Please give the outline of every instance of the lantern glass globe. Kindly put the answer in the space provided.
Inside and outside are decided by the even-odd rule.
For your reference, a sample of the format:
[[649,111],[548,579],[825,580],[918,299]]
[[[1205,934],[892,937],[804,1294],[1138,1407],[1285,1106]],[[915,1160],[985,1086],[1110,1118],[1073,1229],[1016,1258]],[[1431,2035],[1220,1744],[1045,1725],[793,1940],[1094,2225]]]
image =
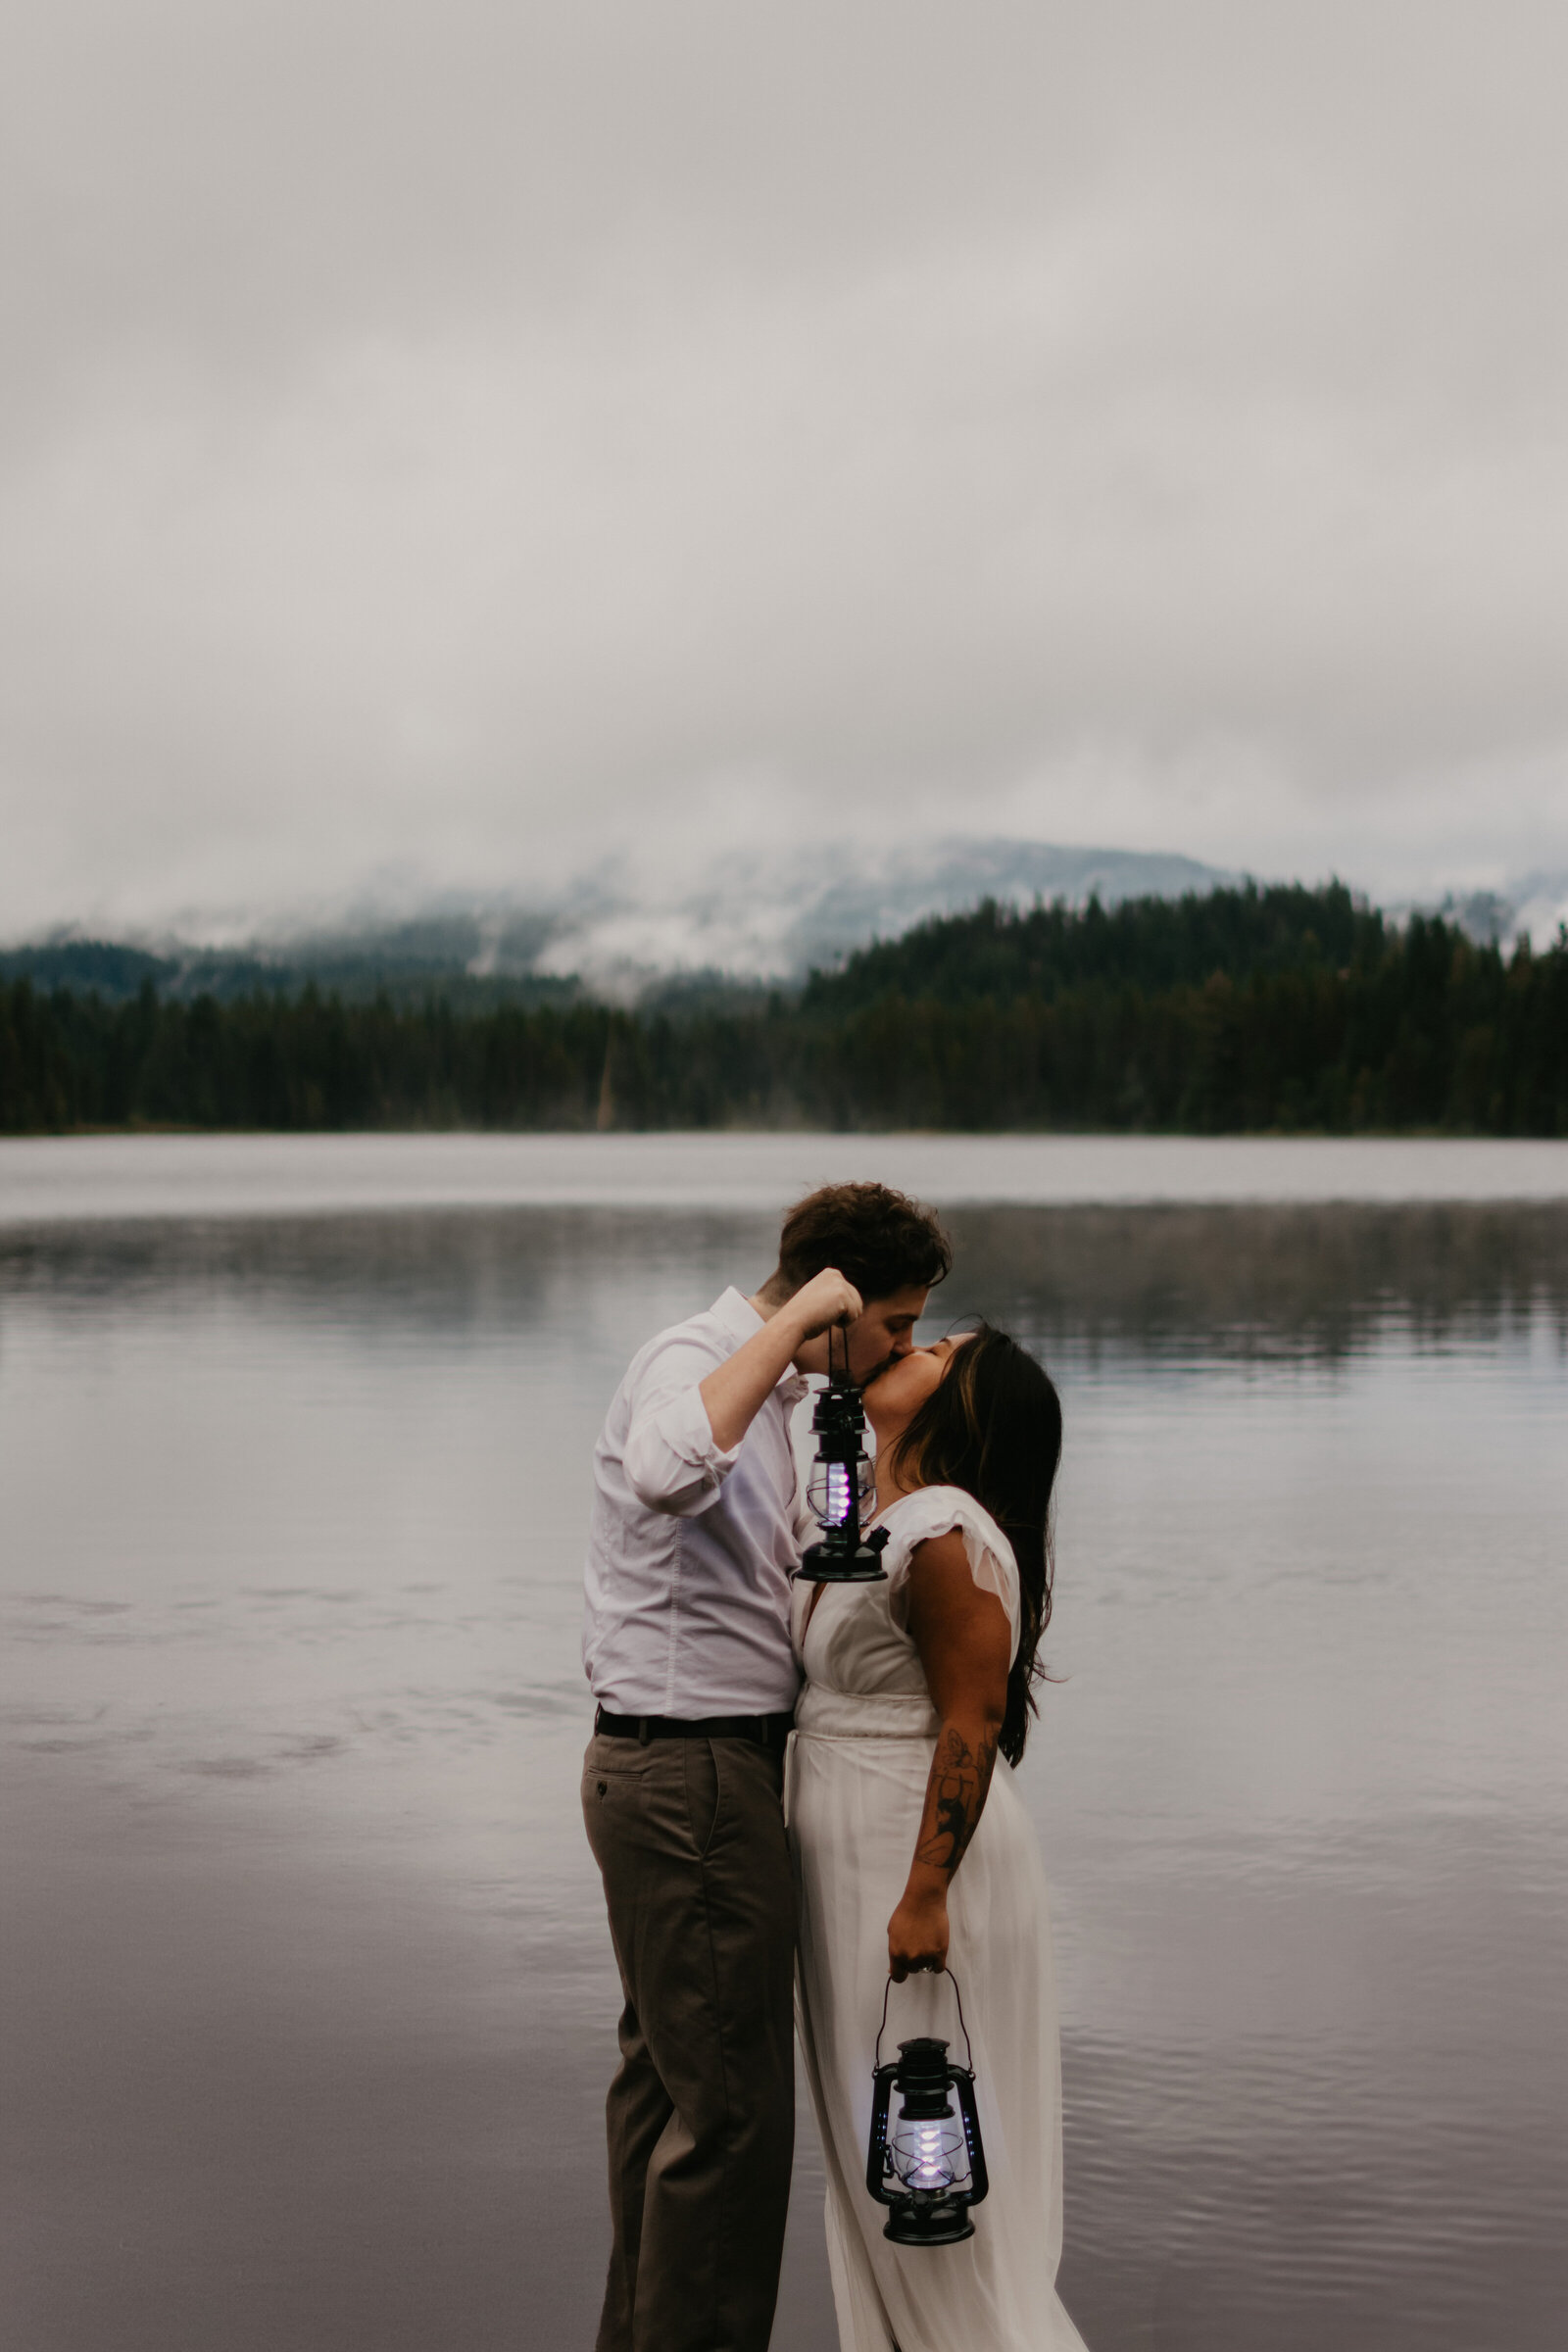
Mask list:
[[852,1500],[858,1506],[863,1506],[873,1487],[873,1465],[863,1455],[857,1464],[821,1459],[812,1465],[808,1485],[808,1502],[813,1515],[823,1527],[840,1527],[849,1518]]
[[932,2192],[949,2189],[968,2182],[968,2168],[964,2160],[963,2136],[949,2105],[944,2119],[913,2118],[902,2113],[890,2135],[890,2151],[895,2174],[906,2189]]

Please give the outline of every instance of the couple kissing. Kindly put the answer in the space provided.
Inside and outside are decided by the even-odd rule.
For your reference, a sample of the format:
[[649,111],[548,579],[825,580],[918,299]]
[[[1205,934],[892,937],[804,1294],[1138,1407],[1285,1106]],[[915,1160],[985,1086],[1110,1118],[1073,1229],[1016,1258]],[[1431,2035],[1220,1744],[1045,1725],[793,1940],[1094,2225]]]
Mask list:
[[[1056,1391],[1033,1355],[990,1325],[917,1347],[915,1329],[953,1251],[933,1212],[890,1188],[865,1182],[818,1189],[786,1214],[775,1269],[752,1296],[730,1288],[710,1308],[649,1340],[616,1389],[595,1452],[583,1658],[596,1708],[581,1790],[621,1983],[620,2057],[607,2108],[612,2243],[597,2352],[767,2352],[792,2176],[796,2032],[825,2157],[827,2247],[843,2352],[1082,2352],[1054,2286],[1062,2234],[1058,2034],[1046,1891],[1036,1841],[1011,1779],[1025,1746],[1051,1592],[1049,1511],[1062,1435]],[[895,2035],[955,2037],[954,1977],[960,1984],[989,2158],[990,2197],[973,2236],[933,2247],[891,2243],[864,2181],[874,2053],[885,1993]],[[790,1427],[809,1375],[828,1372],[830,1343],[861,1393],[876,1444],[873,1525],[886,1530],[883,1582],[813,1585],[796,1580],[807,1523]]]

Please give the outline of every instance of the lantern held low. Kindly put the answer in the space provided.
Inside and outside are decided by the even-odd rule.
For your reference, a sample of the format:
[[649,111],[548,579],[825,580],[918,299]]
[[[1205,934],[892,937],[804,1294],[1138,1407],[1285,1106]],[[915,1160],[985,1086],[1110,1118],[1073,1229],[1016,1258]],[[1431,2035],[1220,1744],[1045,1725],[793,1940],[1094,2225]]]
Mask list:
[[801,1580],[814,1583],[886,1581],[880,1555],[889,1538],[885,1528],[861,1535],[860,1511],[872,1493],[874,1467],[863,1448],[864,1411],[860,1392],[849,1375],[847,1334],[843,1339],[845,1362],[842,1375],[833,1369],[834,1329],[828,1332],[829,1370],[827,1386],[816,1397],[811,1428],[819,1448],[808,1488],[809,1507],[823,1529],[823,1538],[807,1548],[797,1574]]
[[969,2063],[964,2067],[949,2059],[947,2042],[925,2036],[901,2043],[899,2059],[883,2065],[879,2051],[888,2009],[886,1995],[873,2074],[874,2092],[867,2157],[866,2186],[873,2199],[891,2208],[883,2235],[898,2244],[933,2247],[959,2242],[975,2234],[969,2210],[985,2198],[989,2184],[975,2097],[972,2053],[959,2000],[958,2013]]

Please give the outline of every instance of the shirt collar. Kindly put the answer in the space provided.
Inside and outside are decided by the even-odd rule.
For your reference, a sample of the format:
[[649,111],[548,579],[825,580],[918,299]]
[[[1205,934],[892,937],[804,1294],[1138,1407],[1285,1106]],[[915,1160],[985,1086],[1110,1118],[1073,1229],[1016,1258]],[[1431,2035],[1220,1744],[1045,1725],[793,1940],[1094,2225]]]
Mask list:
[[[763,1327],[763,1319],[746,1297],[730,1286],[710,1309],[713,1318],[739,1347]],[[779,1378],[774,1391],[786,1408],[792,1410],[808,1392],[808,1382],[791,1365]]]
[[723,1293],[710,1310],[712,1317],[739,1346],[763,1327],[763,1321],[748,1298],[732,1286]]

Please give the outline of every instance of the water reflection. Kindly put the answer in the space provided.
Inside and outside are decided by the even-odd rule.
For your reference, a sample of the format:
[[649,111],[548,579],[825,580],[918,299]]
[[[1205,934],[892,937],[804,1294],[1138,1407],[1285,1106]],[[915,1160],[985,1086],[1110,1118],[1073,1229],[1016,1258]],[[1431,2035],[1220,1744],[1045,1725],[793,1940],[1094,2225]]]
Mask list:
[[[1423,1346],[1469,1335],[1485,1342],[1542,1310],[1568,1336],[1568,1202],[1453,1202],[1394,1207],[1352,1203],[956,1208],[948,1218],[959,1251],[953,1281],[933,1298],[933,1318],[978,1310],[1054,1333],[1124,1341],[1145,1350],[1167,1345],[1245,1349],[1250,1343],[1342,1356],[1394,1317]],[[617,1338],[661,1296],[682,1302],[707,1285],[762,1277],[777,1228],[771,1215],[551,1207],[330,1218],[132,1222],[0,1235],[0,1323],[33,1298],[61,1314],[102,1303],[124,1315],[141,1303],[210,1307],[226,1289],[243,1298],[246,1310],[362,1334],[400,1332],[420,1342],[551,1329],[575,1353],[609,1313]],[[633,1311],[615,1313],[616,1293]]]
[[1231,1355],[1287,1350],[1335,1361],[1395,1324],[1420,1348],[1462,1339],[1486,1344],[1543,1314],[1568,1342],[1568,1208],[1563,1205],[1447,1204],[1402,1208],[1337,1204],[1292,1207],[1242,1204],[1224,1208],[1068,1209],[1046,1213],[1004,1207],[955,1219],[962,1258],[962,1283],[996,1312],[1044,1333],[1127,1346],[1146,1353],[1193,1348]]
[[[0,2126],[20,2187],[7,2298],[29,2344],[298,2351],[589,2341],[602,2247],[599,2107],[612,2057],[610,1962],[573,1793],[585,1713],[575,1646],[587,1452],[618,1370],[648,1332],[768,1265],[771,1217],[600,1207],[67,1228],[0,1239],[0,1445],[6,2014]],[[1062,1377],[1068,1419],[1051,1691],[1021,1785],[1049,1853],[1067,2020],[1068,2296],[1096,2352],[1555,2346],[1568,2272],[1558,2239],[1568,2192],[1568,1924],[1564,1388],[1568,1207],[963,1209],[957,1271],[936,1320],[983,1309],[1028,1334]],[[779,2352],[830,2343],[810,2144],[804,2147]]]

